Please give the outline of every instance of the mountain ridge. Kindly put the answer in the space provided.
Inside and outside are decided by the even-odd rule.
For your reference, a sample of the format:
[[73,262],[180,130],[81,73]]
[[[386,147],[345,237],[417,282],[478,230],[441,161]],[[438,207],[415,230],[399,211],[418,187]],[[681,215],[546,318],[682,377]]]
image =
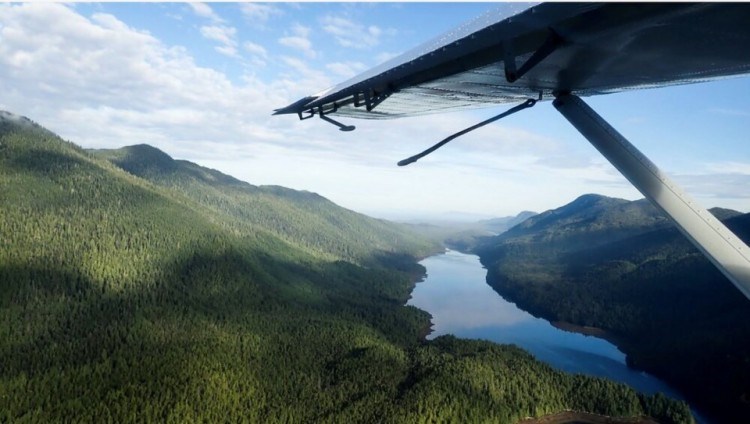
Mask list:
[[[217,171],[183,160],[174,160],[165,153],[154,147],[146,145],[137,145],[114,149],[100,149],[91,151],[95,156],[105,159],[129,173],[162,187],[177,191],[218,214],[226,216],[235,222],[259,226],[285,239],[292,240],[302,237],[307,248],[319,251],[329,249],[349,259],[370,260],[364,252],[375,246],[387,253],[389,243],[404,244],[406,239],[414,236],[406,226],[372,218],[338,206],[316,193],[295,190],[275,185],[256,186]],[[359,250],[344,252],[334,246],[339,243],[359,246]],[[314,240],[321,233],[327,234],[324,240]],[[351,235],[354,228],[358,231],[356,239]]]
[[480,221],[477,223],[481,224],[499,234],[521,223],[534,216],[539,215],[535,212],[531,211],[522,211],[515,215],[489,219]]
[[644,199],[632,202],[622,199],[618,199],[592,194],[587,194],[579,197],[570,203],[559,208],[547,211],[528,219],[501,235],[501,239],[507,239],[516,238],[524,235],[531,236],[540,241],[554,242],[560,239],[566,243],[571,243],[570,237],[574,235],[569,233],[583,232],[590,236],[610,238],[617,237],[613,230],[629,234],[633,231],[644,231],[655,226],[668,225],[669,221],[649,203]]

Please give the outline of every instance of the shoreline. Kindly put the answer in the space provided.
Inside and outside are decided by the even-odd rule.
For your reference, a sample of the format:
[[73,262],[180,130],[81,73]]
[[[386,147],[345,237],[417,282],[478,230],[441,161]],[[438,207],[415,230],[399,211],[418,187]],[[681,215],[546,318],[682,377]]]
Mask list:
[[[632,359],[630,350],[638,350],[633,345],[625,336],[613,333],[599,327],[578,325],[565,321],[554,321],[541,314],[537,314],[530,312],[516,302],[514,302],[519,308],[532,314],[534,317],[542,319],[548,322],[554,327],[560,330],[598,338],[606,341],[612,344],[621,352],[625,354],[627,367],[632,370],[647,373],[659,379],[664,382],[679,394],[684,402],[688,404],[692,415],[696,423],[711,423],[716,422],[716,414],[706,410],[704,405],[696,403],[696,399],[689,396],[685,389],[663,375],[662,370],[658,369],[649,369],[640,365]],[[505,298],[500,289],[501,285],[490,279],[490,273],[488,270],[487,279],[487,284],[495,290],[501,297]],[[534,423],[532,420],[523,424]]]
[[648,416],[630,417],[614,417],[590,413],[575,411],[563,411],[546,415],[536,418],[524,418],[516,424],[562,424],[571,423],[594,424],[659,424],[659,422],[653,418]]
[[[587,423],[642,423],[647,424],[658,423],[651,417],[644,416],[626,417],[616,417],[592,414],[578,413],[578,411],[559,410],[551,414],[536,418],[529,417],[518,422],[525,424],[570,423],[574,422]],[[547,326],[552,325],[555,329],[599,338],[615,345],[620,350],[618,337],[600,328],[585,326],[579,326],[568,322],[544,320]],[[429,324],[421,328],[420,338],[424,343],[428,342],[427,338],[433,332],[435,324],[431,312],[424,309],[418,308],[429,315]],[[487,269],[482,265],[484,279],[483,283],[493,289],[491,292],[493,297],[498,296],[502,297],[487,280]],[[466,337],[454,332],[453,334],[459,339],[473,339],[478,337]],[[415,284],[410,294],[410,298],[414,297]],[[495,344],[501,345],[506,343],[490,340]],[[519,346],[523,350],[529,353],[527,348]],[[430,270],[425,267],[426,273],[430,275]],[[515,304],[514,306],[521,311],[525,311]],[[425,279],[417,282],[421,283],[429,280]],[[459,297],[462,301],[466,299]],[[627,383],[619,382],[623,384],[628,385]],[[442,297],[446,294],[442,292]],[[537,358],[540,362],[544,361]]]
[[585,336],[591,336],[605,340],[616,346],[621,352],[626,341],[621,337],[601,328],[592,326],[583,326],[564,321],[549,321],[552,326],[561,330],[573,333],[581,334]]
[[[415,258],[415,264],[422,268],[423,271],[410,273],[411,287],[407,297],[402,306],[402,307],[406,307],[411,299],[413,292],[418,284],[424,282],[427,277],[427,269],[419,263],[429,257],[446,253],[446,249],[441,252],[437,252],[424,258]],[[430,312],[420,308],[416,308],[420,311],[426,313],[429,317],[425,325],[421,328],[417,334],[417,339],[420,343],[424,343],[428,341],[427,337],[434,331],[433,316],[429,313]]]

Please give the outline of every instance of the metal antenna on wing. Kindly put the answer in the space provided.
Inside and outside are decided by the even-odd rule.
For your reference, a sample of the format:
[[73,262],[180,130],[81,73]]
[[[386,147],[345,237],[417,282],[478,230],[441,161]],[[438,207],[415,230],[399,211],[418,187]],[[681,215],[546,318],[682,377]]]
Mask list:
[[424,151],[418,154],[398,162],[398,166],[405,166],[415,162],[420,159],[433,152],[454,139],[474,130],[524,109],[532,107],[536,104],[537,100],[529,99],[523,103],[512,108],[502,113],[477,124],[465,129],[450,136]]

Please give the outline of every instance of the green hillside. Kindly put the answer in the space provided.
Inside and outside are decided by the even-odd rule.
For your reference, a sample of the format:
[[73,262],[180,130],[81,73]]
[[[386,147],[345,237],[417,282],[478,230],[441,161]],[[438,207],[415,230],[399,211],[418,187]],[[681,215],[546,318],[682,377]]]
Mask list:
[[[500,236],[484,240],[478,251],[483,262],[488,268],[488,281],[500,294],[536,315],[549,319],[605,329],[628,355],[629,363],[660,376],[683,390],[691,400],[724,422],[747,422],[750,417],[750,303],[654,208],[644,200],[632,202],[588,194],[563,207],[538,215]],[[726,209],[715,209],[711,211],[744,240],[750,240],[750,216]]]
[[302,246],[312,253],[362,262],[373,261],[373,254],[384,257],[401,250],[426,254],[435,247],[417,239],[407,227],[374,219],[340,207],[315,193],[297,191],[277,186],[254,186],[213,170],[202,167],[190,162],[173,159],[156,148],[146,145],[134,145],[115,150],[94,150],[95,155],[106,159],[128,172],[158,185],[180,193],[211,210],[212,217],[220,219],[227,229],[242,232],[251,231],[255,228],[263,228],[281,238]]
[[660,397],[643,397],[624,386],[592,378],[566,375],[538,362],[517,348],[445,337],[425,343],[422,336],[430,321],[427,313],[404,305],[421,270],[415,259],[434,251],[435,246],[398,226],[344,210],[314,194],[273,187],[254,187],[222,174],[180,161],[146,145],[105,152],[87,152],[23,118],[0,114],[0,395],[0,422],[368,422],[485,421],[508,422],[571,408],[611,415],[651,415],[669,422],[691,422],[686,406]]

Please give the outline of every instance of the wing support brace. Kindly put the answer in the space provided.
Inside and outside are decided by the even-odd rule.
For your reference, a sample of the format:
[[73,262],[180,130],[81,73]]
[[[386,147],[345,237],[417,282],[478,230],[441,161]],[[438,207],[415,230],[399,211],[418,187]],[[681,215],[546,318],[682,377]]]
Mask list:
[[405,166],[415,162],[423,157],[428,155],[454,139],[474,130],[524,109],[532,107],[536,104],[537,100],[529,99],[524,102],[500,114],[460,131],[446,138],[420,153],[398,162],[397,166]]
[[514,83],[516,81],[554,52],[563,43],[563,39],[551,28],[549,28],[549,34],[541,46],[517,69],[516,58],[513,49],[512,41],[506,41],[503,46],[505,54],[504,61],[504,68],[506,80],[510,83]]
[[[327,116],[323,109],[323,106],[319,106],[317,113],[321,119],[338,127],[340,131],[347,132],[352,131],[357,127],[353,126],[348,126],[336,121],[331,118]],[[314,109],[310,109],[307,116],[303,116],[302,112],[298,112],[298,116],[300,120],[305,120],[313,117],[316,113]],[[335,113],[338,109],[338,105],[334,102],[333,109],[326,113]]]
[[710,213],[700,206],[685,193],[648,159],[592,109],[580,98],[571,94],[558,95],[553,105],[578,131],[654,205],[672,219],[678,228],[745,296],[750,300],[750,248]]
[[377,93],[373,90],[368,90],[363,93],[364,103],[361,103],[359,97],[359,93],[355,93],[353,99],[355,107],[360,107],[364,105],[369,113],[370,112],[381,103],[391,95],[395,91],[389,88],[389,89],[381,93]]

